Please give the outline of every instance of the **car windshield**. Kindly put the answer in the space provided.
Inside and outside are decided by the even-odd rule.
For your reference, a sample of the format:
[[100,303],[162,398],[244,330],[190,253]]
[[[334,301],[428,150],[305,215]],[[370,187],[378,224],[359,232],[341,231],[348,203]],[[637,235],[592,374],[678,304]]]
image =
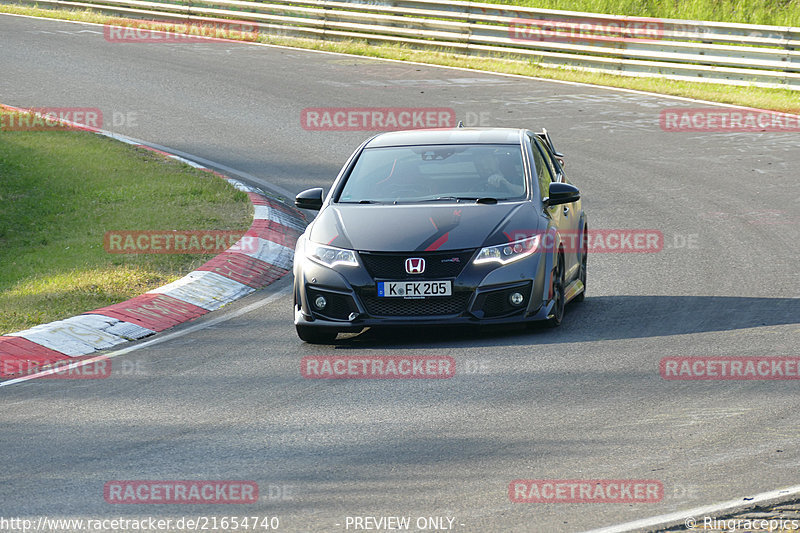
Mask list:
[[516,199],[524,196],[526,191],[521,151],[518,145],[480,145],[440,145],[368,148],[363,151],[347,179],[337,201],[347,203],[405,203],[472,200],[490,198],[498,200]]

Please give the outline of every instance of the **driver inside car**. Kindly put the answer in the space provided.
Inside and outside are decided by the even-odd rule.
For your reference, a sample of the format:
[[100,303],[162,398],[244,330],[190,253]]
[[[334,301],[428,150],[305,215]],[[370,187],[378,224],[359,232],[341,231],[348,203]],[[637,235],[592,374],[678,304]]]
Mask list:
[[[514,181],[519,183],[513,183],[507,179],[507,173],[504,173],[498,160],[498,156],[492,153],[484,153],[478,155],[475,159],[475,165],[479,175],[485,180],[485,189],[498,191],[507,193],[513,196],[522,196],[525,190],[521,175]],[[515,175],[512,163],[511,176]]]

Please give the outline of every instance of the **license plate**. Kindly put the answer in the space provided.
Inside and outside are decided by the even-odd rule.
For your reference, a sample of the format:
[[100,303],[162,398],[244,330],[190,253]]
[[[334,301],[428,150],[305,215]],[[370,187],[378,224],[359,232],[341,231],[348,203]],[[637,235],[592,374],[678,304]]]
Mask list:
[[452,295],[452,281],[387,281],[377,283],[379,297],[421,298]]

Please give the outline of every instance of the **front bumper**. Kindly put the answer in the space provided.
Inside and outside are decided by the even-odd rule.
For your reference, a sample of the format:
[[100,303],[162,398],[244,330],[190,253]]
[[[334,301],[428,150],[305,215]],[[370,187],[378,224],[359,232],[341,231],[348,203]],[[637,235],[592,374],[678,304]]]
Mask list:
[[[358,331],[366,327],[389,326],[464,324],[499,324],[545,320],[552,311],[549,292],[552,263],[547,253],[537,253],[508,265],[473,265],[471,251],[462,271],[453,277],[414,278],[452,281],[453,295],[448,297],[430,297],[422,300],[377,297],[377,281],[393,280],[391,277],[374,277],[361,260],[359,266],[328,268],[296,254],[295,275],[295,325],[334,328],[340,331]],[[509,295],[514,292],[522,293],[525,299],[521,305],[513,305],[509,300]],[[324,309],[319,309],[313,302],[322,295],[327,303]]]

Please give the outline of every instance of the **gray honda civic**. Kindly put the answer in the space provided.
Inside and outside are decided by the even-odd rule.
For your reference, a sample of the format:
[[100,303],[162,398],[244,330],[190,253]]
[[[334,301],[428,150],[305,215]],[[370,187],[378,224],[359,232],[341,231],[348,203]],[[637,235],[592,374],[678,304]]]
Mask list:
[[303,191],[294,199],[297,207],[320,212],[297,241],[294,265],[294,318],[299,338],[309,343],[329,343],[341,332],[356,332],[368,327],[461,324],[544,323],[551,326],[560,326],[567,302],[583,300],[586,288],[588,227],[579,192],[565,177],[563,155],[556,151],[547,130],[537,133],[523,129],[462,127],[443,130],[414,130],[379,134],[365,141],[348,159],[326,196],[320,187]]

